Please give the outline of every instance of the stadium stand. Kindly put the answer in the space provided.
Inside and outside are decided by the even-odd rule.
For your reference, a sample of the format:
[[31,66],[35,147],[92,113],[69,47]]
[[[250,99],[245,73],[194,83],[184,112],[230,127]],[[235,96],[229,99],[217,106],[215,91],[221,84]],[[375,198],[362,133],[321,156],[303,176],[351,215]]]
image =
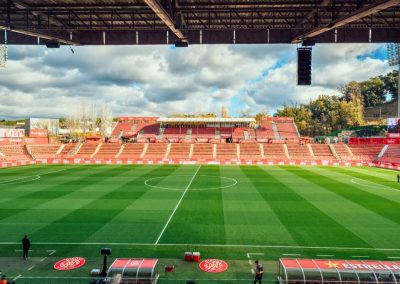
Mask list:
[[[275,138],[274,130],[272,128],[272,124],[267,124],[267,127],[261,127],[256,129],[256,137],[258,141],[262,140],[266,140]],[[268,141],[264,141],[262,142],[266,142]]]
[[400,163],[400,145],[388,145],[388,147],[383,155],[383,156],[378,159],[379,162],[390,163]]
[[160,126],[159,124],[149,123],[145,123],[138,125],[135,131],[137,134],[137,138],[140,139],[155,139],[158,134],[158,133]]
[[170,151],[168,157],[168,158],[175,159],[188,159],[189,157],[190,152],[191,144],[185,143],[174,143],[172,144],[171,145]]
[[0,147],[0,151],[3,155],[2,154],[1,160],[5,161],[18,160],[28,160],[32,159],[25,146],[23,145],[4,145],[6,146],[1,145]]
[[139,159],[143,153],[145,144],[141,143],[127,143],[126,145],[125,143],[123,150],[119,156],[118,158],[123,159]]
[[235,159],[236,160],[238,159],[237,150],[237,145],[239,144],[217,144],[217,149],[216,156],[217,160],[231,160]]
[[286,145],[288,146],[287,147],[289,155],[292,160],[314,160],[314,157],[312,156],[308,147],[309,146],[305,144],[303,145],[295,143],[290,143]]
[[241,144],[240,145],[240,158],[243,159],[253,160],[257,160],[262,158],[261,155],[260,148],[259,144],[253,143],[243,143]]
[[279,160],[287,159],[284,147],[284,144],[268,144],[264,143],[262,144],[263,146],[264,156],[266,159]]
[[336,160],[336,159],[331,150],[328,144],[311,144],[312,150],[317,161],[318,160]]
[[59,149],[60,149],[61,145],[58,144],[54,145],[49,144],[45,145],[30,145],[26,147],[28,147],[33,158],[38,159],[46,158],[50,158],[54,157]]
[[294,122],[275,122],[276,125],[279,133],[280,138],[289,139],[298,139],[299,137],[296,126],[295,126]]
[[117,143],[106,143],[102,144],[100,149],[99,150],[92,158],[105,159],[115,158],[117,154],[118,154],[121,147],[121,144]]
[[148,145],[147,150],[144,156],[142,157],[145,159],[163,159],[165,156],[167,152],[168,143],[151,143],[149,144]]
[[371,161],[376,160],[378,155],[382,149],[384,145],[380,144],[371,144],[367,145],[349,145],[349,147],[353,155],[350,160],[365,161]]
[[198,128],[193,128],[191,134],[193,139],[200,138],[205,138],[209,139],[211,138],[215,138],[215,128],[204,128],[200,127]]
[[352,160],[353,158],[353,156],[350,150],[346,144],[342,144],[341,143],[337,144],[334,144],[334,147],[337,154],[340,158],[342,160]]
[[98,144],[96,143],[85,143],[73,157],[76,158],[91,158],[92,156],[95,152],[98,146]]
[[194,145],[192,157],[194,159],[202,160],[209,159],[213,159],[213,144],[205,144],[202,143],[198,144],[192,144]]
[[128,122],[130,121],[124,122],[126,121],[120,121],[122,122],[118,122],[115,128],[113,129],[112,136],[115,137],[123,136],[126,133],[128,133],[134,130],[135,130],[136,126],[137,125],[132,122]]
[[165,128],[164,132],[163,133],[163,138],[171,139],[176,138],[174,139],[185,138],[187,133],[187,128]]
[[64,158],[68,157],[69,153],[78,145],[75,143],[69,143],[67,144],[61,145],[61,150],[58,154],[56,153],[53,158]]

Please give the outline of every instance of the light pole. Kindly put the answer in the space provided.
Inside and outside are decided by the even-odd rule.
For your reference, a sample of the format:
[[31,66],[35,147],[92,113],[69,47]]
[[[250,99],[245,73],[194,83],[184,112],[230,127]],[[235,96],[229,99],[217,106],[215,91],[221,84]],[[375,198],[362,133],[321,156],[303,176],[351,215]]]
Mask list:
[[400,117],[400,43],[388,43],[387,45],[388,61],[390,66],[394,66],[398,65],[398,83],[397,88],[398,86],[397,103],[397,117]]

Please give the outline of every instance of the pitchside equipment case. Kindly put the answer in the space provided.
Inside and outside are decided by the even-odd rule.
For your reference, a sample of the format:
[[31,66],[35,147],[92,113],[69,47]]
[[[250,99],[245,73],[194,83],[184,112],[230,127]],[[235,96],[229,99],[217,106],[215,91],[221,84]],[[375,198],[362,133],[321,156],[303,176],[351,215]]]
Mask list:
[[120,259],[115,260],[110,267],[108,271],[106,279],[106,283],[119,284],[153,284],[157,283],[159,277],[158,270],[158,259],[141,259],[137,258],[131,259]]

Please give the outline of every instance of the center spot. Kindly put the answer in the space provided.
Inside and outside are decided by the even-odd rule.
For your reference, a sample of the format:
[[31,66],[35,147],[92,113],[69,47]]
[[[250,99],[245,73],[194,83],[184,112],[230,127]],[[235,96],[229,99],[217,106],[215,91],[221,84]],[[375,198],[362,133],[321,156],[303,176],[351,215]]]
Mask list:
[[[163,176],[155,177],[147,179],[144,183],[147,186],[154,188],[166,190],[185,191],[190,181],[193,177],[193,175],[170,175],[168,176]],[[237,184],[237,180],[233,178],[225,177],[221,176],[203,175],[196,175],[194,180],[192,184],[190,185],[189,190],[193,191],[194,190],[200,191],[203,190],[208,190],[223,189],[232,187]]]

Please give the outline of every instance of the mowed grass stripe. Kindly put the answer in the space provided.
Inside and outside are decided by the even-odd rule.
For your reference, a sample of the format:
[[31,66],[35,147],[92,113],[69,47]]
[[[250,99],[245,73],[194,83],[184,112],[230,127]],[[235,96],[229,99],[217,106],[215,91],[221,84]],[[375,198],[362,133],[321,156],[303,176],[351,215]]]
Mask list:
[[[360,175],[356,172],[347,172],[344,168],[343,171],[332,170],[328,168],[324,167],[325,168],[318,168],[319,173],[326,176],[330,177],[341,182],[346,183],[350,180],[352,186],[356,187],[361,190],[380,197],[385,199],[391,202],[397,202],[400,206],[400,190],[386,185],[378,182],[376,184],[373,180],[365,179],[366,177],[364,175]],[[387,183],[397,183],[392,181]],[[373,171],[372,167],[370,171]]]
[[[220,189],[210,190],[200,190],[212,187],[221,187],[220,175],[218,166],[202,166],[193,180],[174,216],[171,220],[162,237],[159,243],[186,243],[193,244],[200,243],[225,244],[226,239],[222,199],[222,195]],[[191,179],[188,177],[187,185]],[[192,188],[197,190],[190,190]]]
[[363,190],[353,184],[350,179],[346,183],[337,178],[327,176],[322,168],[298,168],[297,173],[307,178],[312,179],[313,183],[317,184],[336,194],[373,212],[400,225],[399,203],[382,197],[378,193],[374,194]]
[[[283,166],[269,169],[277,179],[284,183],[290,188],[327,215],[346,228],[365,242],[371,247],[380,248],[397,248],[399,228],[397,224],[341,196],[322,186],[315,183],[315,181],[318,177],[311,175],[307,175],[302,167],[288,166]],[[348,240],[342,239],[339,234],[334,241],[330,242],[326,246],[343,247]]]
[[[2,195],[7,195],[8,200],[0,203],[0,223],[5,219],[17,214],[19,214],[30,210],[35,207],[40,205],[55,198],[60,198],[63,196],[70,194],[71,191],[79,190],[82,186],[75,186],[75,182],[78,180],[85,180],[86,177],[91,175],[83,175],[88,171],[92,172],[93,176],[99,176],[99,167],[97,167],[95,171],[91,166],[87,168],[72,168],[67,172],[61,172],[55,173],[51,176],[49,175],[44,179],[39,182],[33,182],[30,184],[25,184],[25,190],[13,189],[13,194],[15,190],[15,198],[12,193],[9,195],[2,192]],[[68,175],[68,181],[54,185],[55,184],[46,184],[46,181],[59,179],[60,176],[64,176]],[[71,185],[73,186],[70,190],[66,189]],[[81,175],[77,175],[78,172]]]
[[[59,197],[54,199],[48,199],[42,200],[43,202],[27,210],[26,210],[2,220],[0,223],[1,228],[5,229],[9,233],[1,237],[1,239],[12,240],[19,239],[21,235],[28,233],[31,234],[41,230],[53,222],[64,217],[77,208],[89,203],[93,200],[93,195],[92,198],[80,200],[80,199],[75,200],[67,197],[71,197],[79,191],[83,189],[85,186],[82,185],[74,190],[66,193],[63,197]],[[112,171],[115,173],[111,176],[114,176],[122,171],[118,167],[97,167],[99,178],[99,182],[101,182],[101,178],[105,175],[106,171]],[[92,183],[88,183],[86,187],[94,186],[96,185]],[[50,235],[45,235],[44,240]],[[53,203],[58,202],[57,205]]]
[[336,242],[339,235],[342,240],[340,245],[347,246],[368,247],[369,245],[339,223],[291,189],[282,180],[278,180],[268,168],[258,168],[244,170],[247,168],[242,169],[248,176],[258,190],[260,194],[273,210],[282,223],[287,229],[295,241],[301,246],[329,246]]
[[[131,200],[130,204],[124,208],[125,209],[108,222],[95,233],[90,236],[85,242],[101,242],[105,241],[112,242],[126,242],[153,243],[160,233],[165,223],[182,194],[182,191],[168,190],[159,189],[150,187],[143,183],[148,179],[154,177],[163,177],[152,183],[154,185],[164,185],[164,182],[173,186],[170,180],[175,176],[185,175],[189,172],[192,175],[193,169],[182,166],[161,166],[158,170],[150,172],[136,181],[134,188],[127,187],[112,195],[122,193],[127,199]],[[132,190],[137,191],[144,191],[143,195],[136,199],[132,199],[126,194],[131,194]]]
[[[132,175],[131,178],[123,182],[115,182],[113,186],[107,185],[107,189],[95,197],[87,204],[54,221],[33,234],[33,238],[40,240],[53,241],[74,241],[83,242],[131,204],[132,200],[139,199],[145,193],[146,189],[140,189],[132,191],[131,199],[120,199],[114,200],[110,199],[110,193],[122,190],[128,187],[132,187],[153,172],[158,171],[160,166],[154,167],[147,167],[148,171],[143,172],[137,176]],[[114,173],[114,178],[123,174],[129,174],[132,172],[130,167],[120,166],[119,173]],[[101,187],[101,178],[97,186]],[[170,167],[169,170],[173,171],[175,167]],[[112,236],[115,232],[109,232]]]
[[[240,167],[234,166],[225,166],[220,169],[222,176],[237,179],[238,183],[235,187],[229,188],[222,190],[223,198],[225,223],[227,244],[240,244],[244,245],[257,244],[280,245],[298,245],[286,228],[275,214],[275,212],[263,198],[252,182],[253,175],[249,178],[244,172],[243,169],[251,171],[256,167],[250,166],[244,166]],[[256,176],[262,180],[263,176]]]
[[[378,188],[380,184],[383,187],[390,188],[394,190],[397,190],[400,195],[400,183],[397,183],[397,178],[395,174],[393,175],[391,179],[383,178],[379,176],[375,175],[373,175],[375,169],[371,168],[367,171],[369,172],[362,172],[354,170],[351,168],[328,167],[323,168],[328,171],[342,174],[351,177],[364,180],[376,185],[377,185]],[[354,187],[356,183],[353,182]]]
[[355,166],[357,167],[351,167],[345,168],[348,170],[352,172],[354,172],[364,174],[371,178],[377,177],[383,180],[393,182],[397,182],[397,175],[398,171],[391,170],[387,169],[382,169],[375,167],[361,167]]

